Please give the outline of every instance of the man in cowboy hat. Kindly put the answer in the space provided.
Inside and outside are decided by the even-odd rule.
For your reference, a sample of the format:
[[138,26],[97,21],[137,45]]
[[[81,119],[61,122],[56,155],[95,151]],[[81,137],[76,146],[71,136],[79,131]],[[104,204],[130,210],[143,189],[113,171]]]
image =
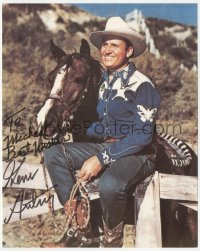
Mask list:
[[[159,107],[160,97],[158,93],[150,79],[136,69],[135,65],[129,62],[130,57],[136,57],[142,54],[146,48],[146,44],[144,38],[138,33],[129,27],[128,24],[119,17],[111,17],[108,20],[104,31],[91,32],[90,36],[90,40],[100,51],[102,62],[105,67],[105,71],[101,80],[99,94],[99,100],[97,109],[99,116],[99,121],[92,124],[87,131],[88,135],[101,139],[103,143],[71,143],[65,144],[65,150],[76,166],[75,169],[79,169],[78,178],[84,181],[88,181],[99,174],[102,173],[99,179],[99,184],[100,200],[103,213],[104,236],[102,244],[103,247],[121,247],[123,239],[123,230],[127,200],[127,193],[130,188],[150,175],[154,170],[154,163],[151,158],[156,154],[153,150],[152,143],[155,122],[155,118]],[[74,182],[66,164],[66,159],[63,153],[60,153],[58,146],[53,146],[45,151],[45,163],[52,178],[53,175],[56,185],[56,191],[60,200],[64,203],[69,199],[69,194],[63,193],[63,188],[68,186]],[[70,235],[66,234],[64,239],[58,243],[53,245],[54,247],[63,246],[71,246],[70,242],[78,236],[70,231]],[[60,180],[64,179],[66,176],[66,182],[59,187]],[[61,173],[55,171],[56,167]]]

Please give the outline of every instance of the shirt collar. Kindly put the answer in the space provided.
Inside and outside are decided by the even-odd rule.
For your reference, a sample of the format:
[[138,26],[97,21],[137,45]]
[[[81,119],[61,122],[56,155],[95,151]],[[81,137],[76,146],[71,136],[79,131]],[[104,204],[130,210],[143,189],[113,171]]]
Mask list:
[[[117,79],[118,78],[120,78],[124,86],[126,86],[128,83],[128,81],[130,77],[134,72],[136,69],[134,63],[132,63],[132,62],[128,64],[124,69],[120,71],[116,71],[111,74]],[[103,75],[103,79],[108,82],[109,80],[109,76],[108,71],[105,71]]]

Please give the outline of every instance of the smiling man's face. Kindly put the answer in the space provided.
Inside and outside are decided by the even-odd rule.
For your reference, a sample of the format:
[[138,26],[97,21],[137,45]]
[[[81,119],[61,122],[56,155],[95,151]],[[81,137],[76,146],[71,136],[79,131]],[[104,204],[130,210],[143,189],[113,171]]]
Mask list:
[[102,61],[107,70],[112,71],[119,70],[125,67],[128,63],[128,59],[131,55],[133,53],[133,49],[132,47],[127,45],[127,44],[124,40],[116,38],[110,38],[108,39],[107,39],[103,42],[100,50]]

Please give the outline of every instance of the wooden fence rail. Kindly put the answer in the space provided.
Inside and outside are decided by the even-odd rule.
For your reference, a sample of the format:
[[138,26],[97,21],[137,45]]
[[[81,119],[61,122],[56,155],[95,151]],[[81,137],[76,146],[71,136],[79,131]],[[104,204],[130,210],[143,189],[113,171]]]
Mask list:
[[[160,199],[170,199],[175,200],[179,203],[185,206],[192,208],[193,210],[197,210],[197,177],[164,174],[156,172],[152,178],[146,190],[145,195],[141,204],[138,216],[136,227],[136,237],[135,241],[136,247],[150,248],[157,247],[162,247],[161,225],[160,212]],[[181,202],[185,200],[187,202]]]

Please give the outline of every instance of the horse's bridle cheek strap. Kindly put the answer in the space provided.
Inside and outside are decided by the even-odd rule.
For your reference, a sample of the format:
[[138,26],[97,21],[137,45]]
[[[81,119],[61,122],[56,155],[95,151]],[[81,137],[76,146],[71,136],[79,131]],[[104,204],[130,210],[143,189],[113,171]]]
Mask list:
[[90,73],[89,76],[88,76],[86,84],[82,91],[80,92],[77,103],[75,105],[70,113],[73,114],[77,109],[80,105],[82,101],[85,97],[86,92],[87,93],[89,85],[90,79]]

